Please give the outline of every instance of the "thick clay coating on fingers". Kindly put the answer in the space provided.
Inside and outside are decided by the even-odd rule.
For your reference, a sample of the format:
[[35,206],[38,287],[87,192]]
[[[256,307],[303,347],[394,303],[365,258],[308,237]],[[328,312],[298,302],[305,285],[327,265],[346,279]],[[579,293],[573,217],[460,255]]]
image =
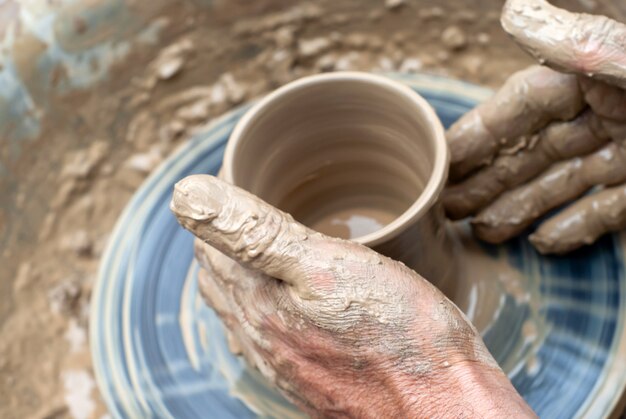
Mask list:
[[530,240],[540,253],[544,254],[553,253],[563,253],[573,250],[586,244],[591,244],[602,235],[608,232],[616,231],[626,228],[626,184],[621,186],[607,189],[583,198],[542,224],[535,233],[530,236]]
[[539,140],[537,144],[544,154],[548,156],[551,162],[556,162],[588,154],[594,151],[608,142],[611,138],[609,134],[604,127],[603,121],[590,110],[588,109],[575,119],[571,121],[559,122],[555,122],[549,125],[539,133]]
[[478,211],[486,206],[506,190],[530,179],[549,166],[551,162],[539,148],[527,150],[514,155],[499,156],[493,163],[472,176],[464,182],[448,186],[443,192],[442,199],[448,217],[453,220],[461,219],[473,215]]
[[626,144],[626,121],[624,122],[610,121],[605,119],[602,124],[605,130],[612,139],[617,142],[621,144]]
[[216,273],[211,269],[200,268],[198,275],[198,284],[200,293],[205,302],[216,311],[216,312],[223,320],[227,320],[227,317],[233,317],[232,308],[228,306],[229,299],[225,293],[226,287],[223,287],[218,278],[216,278]]
[[523,48],[537,59],[540,63],[544,63],[558,70],[579,73],[602,80],[622,88],[626,88],[626,26],[604,16],[573,13],[555,7],[543,0],[508,0],[505,5],[501,17],[502,26],[516,41]]
[[199,239],[197,237],[194,243],[195,252],[195,256],[202,268],[209,272],[213,272],[212,278],[224,289],[231,287],[246,288],[251,288],[264,283],[269,278],[262,271],[246,269],[240,264],[234,261],[215,248]]
[[302,272],[291,272],[290,268],[300,266],[297,261],[302,258],[307,249],[303,244],[313,232],[295,221],[291,216],[271,206],[250,193],[209,175],[192,175],[177,183],[170,206],[182,226],[191,231],[194,235],[231,258],[251,268],[260,270],[271,276],[301,287],[307,285],[299,281],[307,275]]
[[211,270],[207,270],[200,268],[198,272],[198,282],[200,293],[206,304],[213,309],[227,326],[227,342],[229,346],[229,350],[236,355],[243,355],[243,348],[239,339],[231,329],[238,328],[234,314],[228,304],[230,300],[228,296],[224,293],[225,289],[217,280],[215,273]]
[[626,149],[615,143],[611,143],[585,158],[577,158],[557,165],[531,182],[502,195],[491,205],[479,213],[472,221],[475,234],[481,239],[494,243],[500,243],[520,233],[535,220],[550,210],[568,202],[578,197],[594,186],[615,184],[626,181]]
[[250,290],[260,284],[257,277],[263,274],[253,271],[248,271],[244,268],[208,245],[202,247],[196,246],[196,257],[206,251],[205,261],[206,265],[200,268],[198,274],[198,283],[201,295],[208,306],[216,312],[226,327],[227,343],[230,351],[236,355],[243,355],[251,367],[262,368],[259,364],[260,358],[256,351],[259,345],[263,343],[260,334],[248,320],[244,312],[238,306],[233,293],[235,286],[244,287]]
[[555,122],[549,125],[535,136],[521,140],[527,142],[525,148],[511,155],[500,155],[494,162],[465,181],[461,183],[449,186],[444,192],[442,197],[446,212],[451,219],[460,219],[474,214],[485,207],[505,191],[522,184],[550,167],[554,162],[590,153],[610,140],[599,120],[591,111],[587,111],[573,121],[561,122]]
[[451,152],[451,180],[456,181],[462,178],[475,169],[489,164],[500,150],[509,151],[525,147],[520,142],[546,125],[553,120],[568,120],[574,118],[584,107],[582,92],[575,76],[560,73],[544,67],[534,66],[510,76],[505,84],[494,96],[465,115],[448,130],[447,137]]
[[592,80],[581,76],[579,79],[579,83],[583,92],[586,103],[590,106],[594,113],[605,120],[619,122],[623,123],[626,122],[626,91],[625,89],[596,80]]

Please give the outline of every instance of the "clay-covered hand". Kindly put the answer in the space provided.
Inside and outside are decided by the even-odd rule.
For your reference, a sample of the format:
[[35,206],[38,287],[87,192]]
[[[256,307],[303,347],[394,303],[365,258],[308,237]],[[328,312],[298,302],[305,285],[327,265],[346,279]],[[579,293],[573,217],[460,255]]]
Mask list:
[[593,242],[602,234],[626,227],[626,26],[606,17],[570,13],[552,6],[543,0],[508,0],[504,6],[501,22],[505,30],[527,51],[548,67],[534,66],[513,75],[493,97],[467,114],[451,127],[447,134],[452,155],[450,179],[452,183],[444,193],[444,205],[449,216],[454,220],[471,216],[475,234],[486,241],[500,243],[520,233],[536,220],[552,210],[575,200],[571,205],[542,223],[529,239],[541,253],[562,253]]
[[428,282],[405,266],[358,244],[322,235],[294,221],[291,217],[248,193],[211,176],[194,174],[176,185],[171,207],[182,226],[197,236],[196,255],[202,267],[200,281],[203,297],[222,319],[229,330],[231,347],[240,353],[294,403],[313,417],[441,417],[445,416],[524,417],[533,415],[488,352],[476,330],[455,305]]

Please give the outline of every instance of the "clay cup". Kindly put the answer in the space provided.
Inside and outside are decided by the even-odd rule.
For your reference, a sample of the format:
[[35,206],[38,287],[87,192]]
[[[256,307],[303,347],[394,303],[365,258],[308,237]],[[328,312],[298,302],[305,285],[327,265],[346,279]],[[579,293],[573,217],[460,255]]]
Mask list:
[[379,75],[353,72],[337,72],[306,77],[283,86],[255,104],[236,125],[227,145],[220,177],[227,181],[249,191],[271,204],[289,213],[297,220],[320,232],[358,242],[392,258],[403,262],[442,289],[447,288],[454,274],[454,260],[446,231],[443,210],[437,199],[447,180],[449,153],[442,124],[432,108],[420,95],[400,83]]

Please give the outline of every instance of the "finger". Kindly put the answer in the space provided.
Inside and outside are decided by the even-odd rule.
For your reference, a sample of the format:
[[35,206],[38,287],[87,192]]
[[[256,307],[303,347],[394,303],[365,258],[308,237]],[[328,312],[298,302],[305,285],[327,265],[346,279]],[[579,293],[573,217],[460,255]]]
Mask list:
[[194,244],[196,256],[200,262],[201,267],[198,271],[198,287],[200,290],[200,294],[207,305],[212,308],[221,319],[226,327],[226,339],[229,351],[236,355],[240,355],[244,354],[242,340],[239,336],[241,332],[241,327],[236,315],[231,308],[232,300],[226,290],[229,288],[224,286],[223,274],[219,272],[209,260],[208,256],[204,251],[206,245],[197,239]]
[[550,210],[566,203],[580,196],[592,187],[598,185],[610,185],[626,181],[626,149],[617,143],[611,143],[588,156],[571,160],[557,165],[536,179],[514,190],[501,195],[496,201],[477,215],[472,221],[474,232],[479,238],[492,243],[500,243],[520,233],[535,220]]
[[[240,309],[234,305],[233,292],[233,284],[244,283],[244,286],[252,292],[255,285],[251,281],[247,281],[248,274],[244,268],[215,249],[197,240],[196,249],[196,254],[201,266],[198,273],[198,282],[200,293],[207,305],[211,307],[223,321],[230,332],[235,332],[245,320]],[[261,274],[252,270],[249,274],[253,276]],[[234,281],[234,276],[238,276],[239,281]]]
[[213,269],[206,247],[210,247],[200,239],[196,238],[194,241],[194,255],[200,266],[202,268],[206,270],[210,271]]
[[[259,278],[265,275],[259,272],[247,269],[210,246],[197,240],[196,253],[201,265],[207,266],[199,270],[198,280],[201,294],[207,305],[213,308],[226,326],[226,336],[229,349],[234,355],[243,355],[252,367],[258,367],[259,357],[256,351],[265,345],[262,331],[263,315],[274,314],[277,308],[276,299],[281,293],[265,292],[259,292],[258,288],[266,287],[269,282],[262,283]],[[244,297],[236,297],[235,292],[236,288],[245,290]]]
[[580,77],[579,82],[584,95],[585,100],[597,115],[608,120],[623,124],[626,120],[626,90],[603,82],[582,77]]
[[502,193],[526,182],[545,170],[555,162],[590,153],[606,143],[609,138],[598,119],[591,111],[587,111],[572,121],[552,123],[536,135],[526,140],[530,143],[526,148],[516,153],[509,155],[504,154],[496,158],[493,163],[465,181],[461,183],[449,186],[444,192],[442,198],[446,212],[451,219],[460,219],[472,215],[489,204]]
[[604,16],[573,13],[554,7],[544,0],[507,0],[501,16],[501,23],[505,31],[509,33],[520,46],[536,58],[540,63],[544,63],[558,70],[579,73],[602,80],[614,85],[626,88],[626,26]]
[[575,76],[560,73],[545,67],[533,66],[510,77],[504,85],[494,96],[465,115],[448,129],[447,136],[451,152],[451,165],[450,178],[454,181],[459,180],[475,169],[489,164],[500,150],[520,148],[520,139],[527,135],[532,134],[554,120],[569,120],[576,116],[584,106],[582,92]]
[[186,178],[176,184],[170,207],[177,217],[180,224],[202,240],[234,260],[249,268],[259,270],[270,277],[279,279],[295,287],[301,297],[306,298],[314,282],[316,289],[327,287],[332,289],[336,276],[333,269],[344,262],[338,262],[347,256],[359,257],[359,270],[351,273],[356,276],[371,265],[379,265],[381,256],[371,250],[352,242],[326,237],[294,221],[291,216],[271,206],[248,192],[209,175],[194,175]]
[[202,257],[209,267],[207,270],[216,288],[215,296],[226,300],[226,305],[235,315],[240,323],[245,323],[258,328],[263,324],[263,315],[275,313],[278,308],[278,301],[284,296],[284,289],[277,289],[284,287],[286,283],[272,279],[260,271],[247,268],[227,256],[218,250],[207,244],[202,243]]
[[613,121],[605,119],[601,122],[604,129],[612,139],[621,144],[626,144],[626,121],[622,122]]
[[227,343],[231,352],[236,355],[242,355],[243,351],[241,342],[235,331],[241,329],[238,322],[230,307],[228,306],[230,299],[218,282],[216,276],[212,271],[201,268],[198,273],[198,282],[201,296],[207,305],[213,309],[222,320],[226,327]]
[[514,155],[506,155],[497,157],[493,163],[461,183],[449,186],[443,191],[442,200],[447,216],[453,220],[462,219],[474,214],[491,202],[506,190],[530,179],[550,165],[548,157],[537,147],[531,150],[526,150]]
[[228,324],[232,324],[234,320],[234,316],[231,309],[228,305],[229,298],[225,293],[216,280],[216,276],[212,270],[208,270],[201,268],[198,273],[198,282],[200,294],[206,303]]
[[299,244],[307,239],[307,231],[288,215],[273,208],[254,196],[213,176],[205,175],[192,175],[177,183],[170,206],[180,224],[206,243],[214,247],[227,256],[251,268],[263,271],[269,275],[289,282],[294,276],[289,273],[286,266],[290,260],[295,263],[297,254],[303,250]]
[[626,184],[617,187],[606,189],[583,198],[542,224],[529,238],[538,251],[544,254],[551,253],[563,253],[573,250],[586,244],[591,244],[602,235],[606,233],[620,230],[626,228]]
[[247,269],[238,263],[229,258],[215,248],[199,239],[196,239],[194,243],[194,250],[195,256],[201,267],[213,274],[213,278],[218,282],[219,286],[225,289],[234,286],[245,288],[251,288],[267,280],[267,276],[260,271]]
[[196,239],[194,243],[195,255],[201,267],[198,272],[198,284],[201,296],[207,305],[212,308],[221,319],[226,327],[225,330],[227,341],[230,352],[236,355],[244,355],[247,359],[251,366],[255,366],[253,358],[248,355],[249,350],[244,351],[243,340],[241,336],[241,328],[240,321],[237,317],[238,310],[233,310],[232,303],[233,305],[232,295],[227,291],[231,288],[227,285],[229,276],[224,270],[232,271],[232,269],[227,269],[234,263],[230,260],[220,260],[221,264],[216,262],[213,253],[221,253],[211,248],[200,240]]
[[[263,275],[259,272],[247,270],[243,267],[214,248],[200,242],[204,246],[196,246],[196,254],[200,248],[203,253],[201,264],[207,267],[199,269],[198,278],[200,292],[207,305],[214,309],[226,327],[227,343],[231,352],[237,355],[243,355],[252,366],[258,366],[259,356],[256,351],[267,344],[261,330],[264,315],[275,313],[277,308],[276,299],[280,294],[268,287],[268,283],[262,284],[256,277]],[[235,293],[236,288],[245,290],[244,302],[241,296],[237,297]],[[259,288],[266,288],[265,292],[259,292]]]

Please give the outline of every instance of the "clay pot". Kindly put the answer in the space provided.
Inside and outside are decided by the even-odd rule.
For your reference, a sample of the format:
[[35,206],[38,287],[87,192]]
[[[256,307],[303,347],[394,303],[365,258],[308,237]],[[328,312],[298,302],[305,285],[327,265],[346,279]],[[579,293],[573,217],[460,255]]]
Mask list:
[[442,125],[431,106],[418,94],[406,86],[381,76],[366,73],[338,72],[302,78],[275,91],[253,106],[238,123],[228,142],[221,173],[222,178],[253,193],[273,205],[293,215],[295,219],[323,233],[353,240],[403,262],[439,286],[450,281],[454,271],[442,208],[436,201],[447,179],[449,154]]

